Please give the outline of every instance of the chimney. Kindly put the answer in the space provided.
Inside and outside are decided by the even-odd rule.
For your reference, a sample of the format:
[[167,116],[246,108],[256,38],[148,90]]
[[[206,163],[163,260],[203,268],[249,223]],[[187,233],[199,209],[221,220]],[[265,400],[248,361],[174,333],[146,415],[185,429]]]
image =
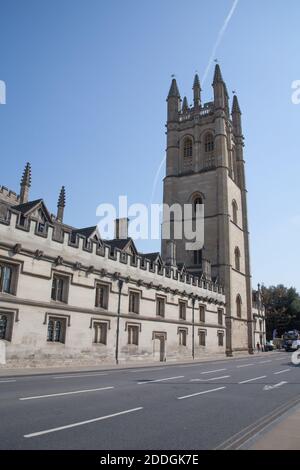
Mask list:
[[128,225],[129,219],[127,218],[119,218],[115,220],[115,239],[127,239],[128,237]]
[[174,240],[168,240],[167,243],[167,253],[166,264],[172,266],[176,267],[176,244]]

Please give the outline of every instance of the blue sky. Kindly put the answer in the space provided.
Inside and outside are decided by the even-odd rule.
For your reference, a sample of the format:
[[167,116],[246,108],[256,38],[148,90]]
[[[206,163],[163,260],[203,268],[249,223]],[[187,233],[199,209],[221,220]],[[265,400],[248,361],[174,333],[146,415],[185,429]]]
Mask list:
[[[7,104],[0,107],[0,125],[1,183],[18,192],[20,176],[26,161],[31,161],[33,170],[32,199],[43,197],[50,210],[55,211],[59,189],[63,183],[67,191],[66,222],[76,226],[85,226],[97,223],[96,208],[102,202],[116,203],[119,194],[127,194],[129,203],[150,203],[155,174],[164,155],[165,143],[166,98],[172,74],[176,74],[182,97],[185,93],[191,102],[193,77],[196,70],[203,75],[220,29],[233,4],[232,0],[43,0],[0,0],[0,79],[7,83]],[[254,283],[295,285],[300,291],[299,254],[300,211],[299,182],[300,167],[299,142],[300,105],[291,104],[291,82],[300,79],[299,46],[300,4],[298,0],[240,0],[216,52],[228,89],[237,91],[242,110],[246,148],[248,198],[251,239],[251,260]],[[203,100],[212,99],[212,69],[203,87]],[[136,243],[141,250],[159,250],[159,241]],[[155,190],[153,202],[161,203],[163,170]]]

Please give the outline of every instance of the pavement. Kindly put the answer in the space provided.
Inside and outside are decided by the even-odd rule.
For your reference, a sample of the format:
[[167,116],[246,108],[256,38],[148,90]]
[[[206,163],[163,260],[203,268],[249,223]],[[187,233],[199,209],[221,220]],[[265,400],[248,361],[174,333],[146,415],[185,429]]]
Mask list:
[[26,375],[13,371],[1,370],[0,385],[0,449],[72,449],[121,450],[169,450],[239,449],[263,447],[278,450],[278,443],[273,436],[281,432],[289,446],[300,449],[299,415],[300,395],[299,366],[291,364],[291,354],[275,351],[244,357],[179,364],[160,364],[135,367],[80,370],[72,371],[68,370],[26,371]]

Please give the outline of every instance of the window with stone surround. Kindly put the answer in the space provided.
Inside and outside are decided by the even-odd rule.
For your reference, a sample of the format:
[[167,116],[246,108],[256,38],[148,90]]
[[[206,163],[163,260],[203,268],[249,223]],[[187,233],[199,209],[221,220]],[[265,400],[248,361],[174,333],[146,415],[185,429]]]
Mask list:
[[68,297],[68,293],[69,279],[67,276],[63,276],[58,274],[53,274],[52,288],[51,293],[51,299],[55,301],[67,303]]
[[165,305],[166,301],[165,297],[163,297],[157,296],[156,301],[156,315],[162,317],[166,316],[165,315]]
[[107,343],[107,339],[108,323],[106,322],[95,322],[93,323],[94,333],[94,343],[106,345]]
[[232,203],[232,219],[235,224],[239,223],[238,222],[237,218],[238,219],[237,215],[238,211],[238,207],[237,204],[235,200],[233,200]]
[[221,331],[217,333],[218,337],[218,346],[224,346],[224,332],[222,331],[221,333]]
[[140,302],[140,293],[135,291],[129,291],[129,313],[132,313],[139,314]]
[[107,310],[108,308],[109,294],[109,285],[100,283],[96,283],[96,287],[95,306],[99,308],[105,309]]
[[0,264],[0,292],[12,294],[15,294],[16,290],[17,268],[17,266],[6,263],[1,261]]
[[128,345],[136,345],[136,347],[139,343],[139,326],[137,325],[128,325],[127,330],[128,328]]
[[180,328],[178,329],[179,341],[179,346],[187,346],[187,329],[185,328]]
[[206,346],[206,330],[200,330],[198,331],[199,339],[199,345],[202,346]]
[[206,309],[205,305],[199,305],[199,321],[203,323],[205,323],[205,317]]
[[49,316],[48,320],[47,341],[50,342],[54,342],[65,343],[66,325],[66,318],[51,316]]
[[186,302],[181,300],[179,300],[179,319],[182,320],[186,320]]
[[14,315],[13,313],[3,312],[0,311],[0,340],[12,341],[11,340],[12,332]]
[[218,323],[219,325],[223,325],[223,316],[224,312],[223,309],[218,309]]

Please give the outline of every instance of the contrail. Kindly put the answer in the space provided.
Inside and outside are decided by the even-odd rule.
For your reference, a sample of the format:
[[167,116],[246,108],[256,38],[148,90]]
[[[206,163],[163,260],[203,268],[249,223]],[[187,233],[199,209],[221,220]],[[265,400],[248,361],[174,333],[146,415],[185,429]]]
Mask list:
[[[230,10],[224,21],[224,22],[218,34],[217,39],[213,47],[211,55],[209,61],[202,79],[201,84],[205,82],[216,54],[217,49],[222,39],[232,17],[234,13],[239,2],[239,0],[234,0],[234,1]],[[151,199],[151,203],[152,203],[154,196],[159,175],[163,165],[167,157],[164,157],[160,163],[155,176],[152,189]]]
[[239,0],[234,0],[233,4],[218,34],[217,39],[213,47],[211,55],[209,61],[202,79],[202,84],[206,81],[209,71],[213,62],[214,61],[217,49],[221,41],[231,19],[239,2]]

